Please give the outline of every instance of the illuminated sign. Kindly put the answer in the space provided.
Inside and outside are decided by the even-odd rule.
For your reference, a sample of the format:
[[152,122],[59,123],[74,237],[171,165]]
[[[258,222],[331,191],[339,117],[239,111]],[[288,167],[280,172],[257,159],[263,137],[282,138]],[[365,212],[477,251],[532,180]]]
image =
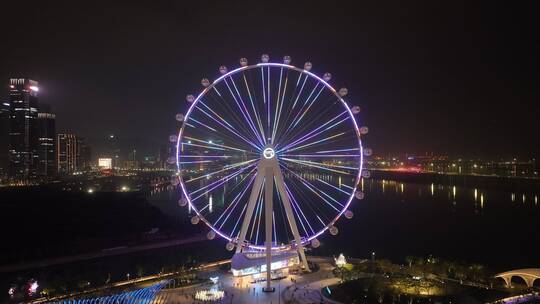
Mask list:
[[98,165],[100,169],[112,169],[112,159],[110,158],[99,158],[98,161]]

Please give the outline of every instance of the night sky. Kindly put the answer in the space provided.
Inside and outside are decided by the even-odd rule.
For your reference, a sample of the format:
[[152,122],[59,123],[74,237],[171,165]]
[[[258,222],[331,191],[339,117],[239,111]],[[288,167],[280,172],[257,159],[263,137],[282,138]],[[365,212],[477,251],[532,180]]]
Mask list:
[[365,142],[379,154],[414,152],[429,152],[467,156],[505,156],[536,157],[540,156],[538,103],[540,98],[538,15],[532,7],[522,6],[505,7],[492,1],[482,5],[456,1],[428,1],[416,4],[373,1],[369,4],[354,5],[329,1],[323,3],[314,1],[273,3],[258,1],[239,3],[228,1],[147,1],[143,3],[71,2],[61,5],[48,1],[8,1],[1,6],[0,81],[6,84],[1,92],[0,100],[7,99],[7,85],[10,77],[28,77],[40,81],[40,101],[50,104],[57,115],[57,130],[74,132],[88,138],[97,148],[101,139],[112,133],[144,152],[154,152],[178,127],[173,115],[186,110],[185,94],[199,91],[201,77],[216,78],[221,64],[236,68],[239,57],[247,57],[251,63],[258,61],[261,54],[268,53],[274,61],[280,62],[284,54],[292,56],[294,64],[301,67],[306,60],[313,62],[315,73],[331,72],[334,76],[332,84],[349,88],[348,101],[363,108],[362,117],[371,130]]

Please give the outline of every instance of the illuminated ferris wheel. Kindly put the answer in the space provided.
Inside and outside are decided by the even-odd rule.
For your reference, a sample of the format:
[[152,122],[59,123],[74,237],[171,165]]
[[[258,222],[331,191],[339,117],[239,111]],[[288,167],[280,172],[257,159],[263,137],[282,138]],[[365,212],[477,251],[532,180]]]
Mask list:
[[353,218],[349,206],[354,199],[362,199],[364,194],[356,188],[362,177],[368,177],[369,172],[363,169],[363,155],[371,155],[371,150],[362,148],[361,137],[368,132],[367,127],[359,127],[358,114],[361,107],[349,105],[344,99],[348,92],[346,88],[336,90],[330,85],[331,73],[326,73],[320,77],[311,72],[312,64],[307,61],[301,69],[291,65],[291,57],[285,56],[282,63],[269,63],[269,55],[262,55],[260,63],[249,65],[246,58],[240,59],[240,67],[230,70],[223,66],[218,69],[222,76],[213,81],[202,79],[203,91],[198,95],[188,95],[189,109],[185,114],[177,114],[176,119],[183,123],[177,136],[171,136],[171,140],[176,142],[176,161],[182,197],[178,204],[189,207],[192,224],[203,222],[209,227],[208,238],[212,239],[217,235],[227,240],[227,250],[246,251],[274,252],[284,250],[297,250],[304,268],[308,268],[304,252],[304,246],[319,247],[318,237],[328,230],[333,236],[339,232],[336,223],[341,216]]

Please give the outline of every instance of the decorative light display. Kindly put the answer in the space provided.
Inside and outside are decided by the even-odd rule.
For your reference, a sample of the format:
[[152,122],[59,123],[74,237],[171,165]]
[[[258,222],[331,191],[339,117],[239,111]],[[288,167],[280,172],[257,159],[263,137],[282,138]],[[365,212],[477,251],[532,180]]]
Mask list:
[[164,280],[154,285],[144,288],[121,293],[117,294],[94,298],[75,299],[69,300],[64,300],[56,302],[50,302],[48,303],[65,304],[90,304],[94,303],[107,304],[130,303],[152,303],[155,298],[157,293],[168,284],[172,281],[169,280]]
[[195,295],[195,299],[201,301],[216,301],[221,299],[224,298],[224,291],[211,289],[212,290],[201,290],[196,292]]
[[347,263],[345,256],[341,253],[338,257],[339,258],[334,258],[336,266],[338,267],[342,267],[346,265]]
[[369,178],[369,172],[364,169],[364,151],[361,138],[369,130],[360,124],[360,107],[355,104],[350,105],[344,98],[353,99],[354,93],[343,86],[337,91],[329,82],[333,76],[326,72],[322,78],[312,72],[316,67],[310,62],[303,63],[301,68],[291,65],[292,58],[284,55],[282,63],[271,62],[269,55],[263,54],[259,63],[249,65],[248,59],[241,57],[238,68],[219,67],[219,77],[211,82],[206,78],[201,81],[202,91],[198,94],[189,94],[187,100],[188,110],[182,114],[181,126],[176,139],[176,160],[181,195],[192,214],[191,223],[203,222],[216,234],[228,241],[226,248],[240,253],[246,251],[262,251],[269,255],[271,251],[296,250],[300,255],[303,269],[308,268],[304,253],[304,246],[321,244],[316,239],[328,230],[333,236],[339,232],[335,222],[346,213],[348,219],[354,217],[349,208],[353,200],[363,198],[363,193],[356,189],[362,177]]

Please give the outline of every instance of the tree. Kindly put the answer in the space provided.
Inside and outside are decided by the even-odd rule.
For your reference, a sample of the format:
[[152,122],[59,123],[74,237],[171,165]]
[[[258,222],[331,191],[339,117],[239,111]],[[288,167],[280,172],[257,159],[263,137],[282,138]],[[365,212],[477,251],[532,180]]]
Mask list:
[[139,264],[139,265],[136,266],[136,271],[137,275],[139,278],[143,276],[144,274],[144,268],[143,266]]
[[412,266],[412,264],[415,260],[416,259],[412,256],[407,256],[406,255],[405,260],[409,266],[410,269]]

